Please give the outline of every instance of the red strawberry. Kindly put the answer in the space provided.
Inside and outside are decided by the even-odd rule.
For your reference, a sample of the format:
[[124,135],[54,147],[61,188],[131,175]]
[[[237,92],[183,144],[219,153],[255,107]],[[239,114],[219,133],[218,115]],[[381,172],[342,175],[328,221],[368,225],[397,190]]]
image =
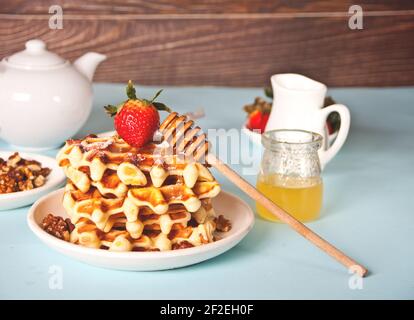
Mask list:
[[334,130],[332,124],[328,121],[326,121],[326,124],[328,131],[329,134],[333,134],[334,132]]
[[257,130],[261,133],[265,132],[265,128],[268,121],[269,115],[271,111],[272,105],[271,103],[257,96],[252,104],[244,106],[245,113],[246,111],[248,115],[247,125],[246,123],[247,129],[253,130]]
[[160,120],[158,110],[164,110],[170,112],[170,109],[161,103],[155,102],[155,99],[158,97],[162,90],[158,91],[152,100],[140,99],[136,97],[136,92],[131,81],[129,81],[127,88],[127,95],[129,99],[119,106],[113,106],[111,105],[105,106],[106,112],[112,116],[115,116],[114,121],[115,128],[120,137],[124,139],[129,145],[139,148],[141,147],[151,140],[155,132],[158,128]]
[[251,130],[259,130],[261,134],[262,133],[266,130],[265,129],[269,116],[269,112],[263,112],[259,110],[256,110],[251,113],[250,113],[248,117],[247,128]]
[[152,105],[148,105],[139,100],[128,100],[123,106],[120,112],[115,116],[114,123],[115,128],[119,135],[129,144],[135,147],[140,147],[146,144],[153,136],[159,125],[160,118],[157,109]]
[[252,112],[248,117],[247,125],[246,125],[248,129],[252,130],[256,129],[260,129],[261,119],[261,112],[258,110],[256,110]]

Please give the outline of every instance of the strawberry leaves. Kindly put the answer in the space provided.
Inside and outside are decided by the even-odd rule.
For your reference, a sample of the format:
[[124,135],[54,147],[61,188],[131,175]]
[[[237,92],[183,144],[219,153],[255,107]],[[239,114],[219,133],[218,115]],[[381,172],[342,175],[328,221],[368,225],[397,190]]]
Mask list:
[[113,105],[106,105],[108,106],[104,106],[105,112],[112,117],[116,115],[118,111],[118,107],[117,107]]
[[160,90],[159,90],[149,102],[149,104],[151,104],[159,111],[166,111],[170,113],[171,111],[171,109],[164,104],[159,102],[155,102],[155,101],[161,93],[164,90],[162,89]]
[[271,99],[273,99],[273,91],[271,87],[268,87],[264,88],[264,90],[265,96]]
[[[162,93],[163,89],[157,91],[153,98],[150,100],[137,98],[136,93],[136,91],[131,80],[129,80],[128,83],[126,90],[127,95],[129,99],[138,100],[142,101],[145,105],[152,105],[159,111],[163,111],[172,112],[170,108],[165,105],[165,104],[158,102],[155,101],[160,95]],[[112,108],[107,109],[107,108],[104,109],[108,110],[110,110],[106,112],[112,112]]]
[[163,111],[172,112],[171,109],[164,104],[160,102],[158,102],[154,101],[159,97],[163,90],[162,89],[156,92],[156,93],[152,99],[150,100],[138,98],[136,94],[136,90],[131,80],[129,80],[126,89],[126,93],[128,97],[128,100],[124,101],[124,102],[117,106],[113,105],[108,105],[104,106],[105,112],[112,117],[116,116],[122,109],[125,104],[130,100],[136,100],[140,101],[143,105],[149,106],[152,105],[159,111]]
[[156,100],[163,90],[164,89],[160,89],[154,96],[150,101],[151,105]]
[[129,79],[128,84],[126,88],[126,93],[129,99],[135,99],[133,100],[137,99],[136,92],[136,91],[131,80],[130,81]]
[[152,103],[155,108],[159,111],[165,111],[171,113],[172,111],[171,109],[164,104],[159,102],[154,102]]

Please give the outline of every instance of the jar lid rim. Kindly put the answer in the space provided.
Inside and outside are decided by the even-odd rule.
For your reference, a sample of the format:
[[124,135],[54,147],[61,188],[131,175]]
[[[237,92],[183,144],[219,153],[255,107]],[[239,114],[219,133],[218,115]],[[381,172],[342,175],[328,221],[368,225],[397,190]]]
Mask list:
[[321,135],[315,132],[305,130],[295,129],[278,129],[267,131],[262,134],[262,144],[265,146],[270,145],[301,146],[306,145],[317,145],[321,143],[323,139]]

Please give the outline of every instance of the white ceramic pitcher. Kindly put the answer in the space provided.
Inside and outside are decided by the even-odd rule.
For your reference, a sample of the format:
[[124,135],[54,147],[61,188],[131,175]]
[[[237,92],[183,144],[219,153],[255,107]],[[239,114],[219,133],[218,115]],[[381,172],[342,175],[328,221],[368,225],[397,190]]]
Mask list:
[[[343,145],[347,137],[350,125],[350,114],[348,108],[341,104],[334,104],[327,107],[323,108],[327,87],[323,84],[299,74],[279,74],[271,76],[271,81],[273,89],[274,97],[272,110],[265,131],[277,129],[298,129],[310,131],[318,133],[323,136],[324,140],[323,147],[319,151],[319,156],[322,168],[333,158]],[[333,144],[329,147],[328,140],[328,133],[326,129],[326,121],[329,114],[335,111],[339,113],[341,120],[341,125],[337,137]]]

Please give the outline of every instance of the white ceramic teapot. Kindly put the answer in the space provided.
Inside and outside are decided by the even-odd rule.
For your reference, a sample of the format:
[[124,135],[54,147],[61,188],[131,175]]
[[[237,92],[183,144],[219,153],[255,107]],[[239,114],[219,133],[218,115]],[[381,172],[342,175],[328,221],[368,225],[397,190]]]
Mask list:
[[[271,80],[274,96],[273,105],[271,113],[266,127],[266,131],[277,129],[298,129],[310,131],[318,133],[324,138],[323,148],[319,149],[319,156],[322,168],[333,158],[343,145],[347,137],[350,125],[350,113],[347,107],[341,104],[334,104],[323,108],[327,88],[324,84],[298,74],[279,74],[271,76]],[[331,146],[328,142],[328,133],[326,129],[326,122],[328,115],[333,112],[338,112],[341,119],[341,123],[339,131],[335,140]]]
[[31,40],[26,43],[25,50],[4,58],[0,63],[0,137],[7,142],[20,148],[38,150],[56,148],[73,135],[84,125],[91,111],[92,105],[92,78],[98,64],[106,59],[105,55],[92,52],[85,54],[76,60],[73,65],[59,56],[47,50],[45,43],[40,40]]

